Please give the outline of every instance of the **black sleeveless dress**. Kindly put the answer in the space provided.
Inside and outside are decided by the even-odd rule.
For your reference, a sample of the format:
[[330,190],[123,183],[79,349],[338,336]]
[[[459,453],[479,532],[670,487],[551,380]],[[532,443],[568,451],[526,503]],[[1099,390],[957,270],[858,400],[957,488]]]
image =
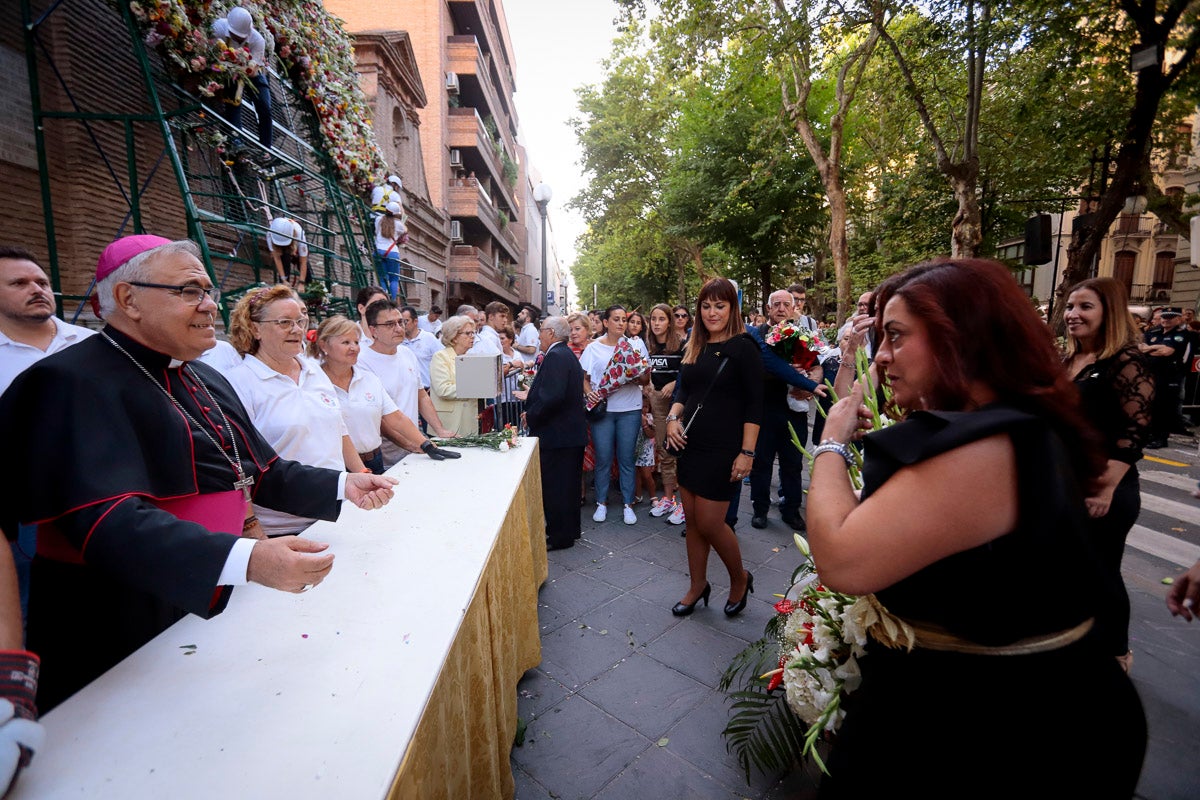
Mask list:
[[[1137,693],[1115,659],[1086,637],[1059,649],[1027,655],[981,655],[917,649],[907,653],[870,642],[861,665],[862,685],[845,700],[846,716],[835,741],[820,794],[822,798],[864,798],[884,796],[1024,798],[1039,797],[1130,798],[1135,788],[1145,751],[1146,722]],[[1094,616],[1105,584],[1088,541],[1083,499],[1060,440],[1043,420],[1008,406],[994,405],[970,413],[917,412],[909,420],[865,438],[864,500],[899,469],[1002,431],[1012,437],[1017,457],[1019,508],[1017,528],[987,544],[946,557],[876,594],[893,614],[906,620],[930,623],[977,644],[998,647],[1024,638],[1068,630]],[[920,497],[913,498],[913,513],[920,513]]]

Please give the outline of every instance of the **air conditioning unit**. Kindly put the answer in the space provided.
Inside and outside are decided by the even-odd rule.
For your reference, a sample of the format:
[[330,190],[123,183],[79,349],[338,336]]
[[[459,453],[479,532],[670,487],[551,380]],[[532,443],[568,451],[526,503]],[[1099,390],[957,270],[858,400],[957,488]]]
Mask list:
[[1170,290],[1156,290],[1153,298],[1155,302],[1170,302]]
[[451,220],[450,225],[450,239],[454,242],[463,242],[462,225],[461,221],[455,220]]
[[450,167],[462,167],[463,164],[461,150],[457,149],[450,149],[449,153],[450,155]]
[[457,74],[453,72],[446,72],[446,89],[449,94],[455,95],[459,94],[460,88],[459,79]]

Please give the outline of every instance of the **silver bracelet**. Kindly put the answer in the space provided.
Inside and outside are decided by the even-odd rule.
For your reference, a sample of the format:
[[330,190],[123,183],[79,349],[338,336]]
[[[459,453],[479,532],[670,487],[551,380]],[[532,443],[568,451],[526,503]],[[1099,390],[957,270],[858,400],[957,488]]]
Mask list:
[[847,444],[831,440],[826,440],[817,447],[813,449],[812,454],[815,462],[816,457],[823,453],[830,452],[837,453],[845,460],[847,467],[852,467],[856,466],[856,460],[853,453]]

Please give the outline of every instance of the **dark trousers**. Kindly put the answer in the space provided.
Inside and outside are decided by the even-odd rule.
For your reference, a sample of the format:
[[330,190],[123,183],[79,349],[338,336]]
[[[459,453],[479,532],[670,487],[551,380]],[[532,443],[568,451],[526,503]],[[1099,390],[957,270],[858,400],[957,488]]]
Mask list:
[[579,507],[579,492],[581,484],[584,447],[575,447],[549,449],[541,447],[539,451],[542,482],[542,496],[546,525],[547,544],[551,547],[568,546],[581,537],[581,519]]
[[804,457],[793,442],[787,426],[790,422],[802,444],[806,444],[808,432],[807,413],[793,411],[785,407],[781,410],[777,408],[764,408],[751,475],[751,498],[754,516],[766,516],[770,506],[771,481],[775,460],[778,455],[780,474],[781,513],[786,517],[798,513],[803,497],[802,476]]
[[1124,655],[1128,650],[1128,632],[1130,620],[1130,602],[1121,573],[1121,565],[1126,539],[1140,512],[1140,488],[1137,470],[1133,466],[1116,487],[1108,513],[1100,518],[1088,518],[1090,536],[1104,579],[1103,594],[1098,607],[1093,638],[1100,642],[1105,652],[1115,656]]
[[[273,143],[273,132],[271,112],[271,98],[268,80],[266,76],[260,73],[250,79],[252,85],[243,91],[243,100],[248,96],[252,99],[258,122],[258,134],[260,142],[266,147],[271,147]],[[236,105],[224,102],[221,105],[225,112],[223,116],[235,127],[241,127],[242,107],[240,103]]]
[[1156,369],[1153,374],[1155,378],[1155,394],[1151,417],[1151,440],[1167,442],[1170,432],[1183,424],[1180,415],[1180,379],[1175,371],[1165,371]]

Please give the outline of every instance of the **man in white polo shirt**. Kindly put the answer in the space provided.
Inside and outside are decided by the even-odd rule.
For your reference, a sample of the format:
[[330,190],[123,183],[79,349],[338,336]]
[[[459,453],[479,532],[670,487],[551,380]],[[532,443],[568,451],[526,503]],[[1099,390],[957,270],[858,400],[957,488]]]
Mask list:
[[430,385],[430,365],[433,355],[441,350],[443,346],[437,337],[427,331],[420,329],[416,310],[410,306],[404,306],[400,309],[404,338],[401,342],[402,347],[411,351],[417,359],[420,374],[421,386],[428,392]]
[[536,320],[536,311],[527,305],[522,307],[517,316],[516,323],[518,333],[513,348],[524,355],[534,356],[538,353],[540,336]]
[[55,303],[48,276],[28,251],[18,247],[0,246],[0,395],[6,390],[16,376],[37,361],[80,341],[94,333],[89,329],[64,322],[55,318]]
[[[29,252],[20,247],[0,246],[0,394],[4,393],[16,376],[33,364],[94,334],[92,330],[64,322],[55,318],[55,303],[48,276]],[[30,560],[36,547],[36,525],[21,525],[12,548],[17,573],[22,612],[27,608],[29,585]]]
[[[444,427],[426,391],[422,386],[418,362],[412,351],[400,346],[405,337],[401,312],[394,302],[387,300],[377,300],[366,308],[367,323],[374,340],[371,345],[360,352],[358,364],[377,375],[401,412],[415,423],[422,417],[437,437],[449,437],[455,434]],[[385,467],[389,467],[409,454],[385,438],[382,445]]]
[[433,305],[427,314],[421,315],[418,319],[418,324],[421,330],[427,331],[435,336],[439,335],[443,324],[441,318],[444,309],[437,305]]

